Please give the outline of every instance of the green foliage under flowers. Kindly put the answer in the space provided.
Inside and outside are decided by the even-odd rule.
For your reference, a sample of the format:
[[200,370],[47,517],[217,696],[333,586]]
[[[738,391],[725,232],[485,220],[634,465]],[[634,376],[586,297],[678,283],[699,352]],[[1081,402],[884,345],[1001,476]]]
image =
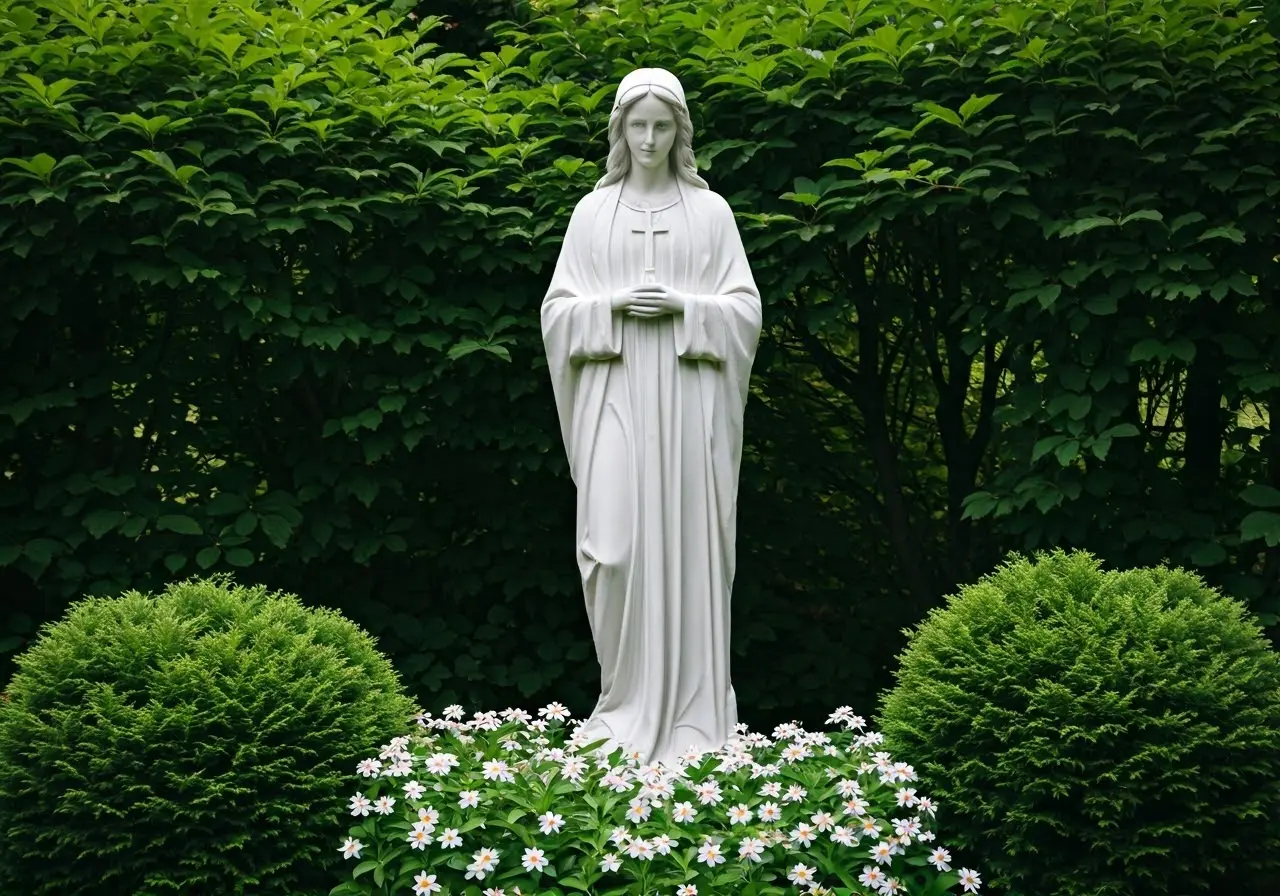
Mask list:
[[812,733],[795,724],[778,725],[770,737],[746,732],[745,726],[718,752],[691,750],[671,765],[641,765],[638,755],[607,751],[600,741],[587,744],[563,706],[552,703],[535,718],[519,710],[480,712],[466,723],[460,706],[447,707],[444,718],[419,717],[419,731],[397,737],[356,768],[370,783],[351,798],[350,815],[364,818],[352,827],[339,850],[352,864],[353,879],[333,889],[332,896],[366,896],[406,892],[480,896],[584,893],[617,896],[628,894],[767,896],[808,890],[816,894],[908,893],[917,896],[979,891],[982,878],[970,868],[951,869],[951,854],[935,840],[937,805],[916,791],[913,767],[877,750],[881,737],[843,706],[827,720],[840,730]]
[[315,834],[339,820],[336,804],[345,789],[346,771],[373,738],[390,736],[418,711],[370,637],[334,611],[306,609],[294,598],[216,577],[173,584],[159,597],[132,592],[115,599],[88,599],[74,605],[64,620],[48,626],[23,656],[0,710],[0,892],[8,896],[193,893],[298,896],[324,892],[331,885],[335,858]]
[[888,745],[918,762],[922,784],[956,810],[947,823],[956,843],[981,860],[992,884],[1039,896],[1108,896],[1189,894],[1231,881],[1235,892],[1262,892],[1261,877],[1280,869],[1280,657],[1239,603],[1225,598],[1189,573],[1161,568],[1106,572],[1092,555],[1059,551],[1029,560],[1016,556],[993,574],[955,596],[913,631],[879,718]]

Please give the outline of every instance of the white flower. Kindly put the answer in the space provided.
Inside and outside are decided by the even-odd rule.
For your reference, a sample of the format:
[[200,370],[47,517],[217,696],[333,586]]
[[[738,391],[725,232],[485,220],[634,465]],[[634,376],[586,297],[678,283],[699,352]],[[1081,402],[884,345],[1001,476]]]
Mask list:
[[901,788],[896,793],[897,803],[899,807],[913,807],[918,801],[915,789]]
[[851,847],[855,844],[854,833],[849,829],[842,826],[836,826],[830,836],[832,841],[847,847]]
[[617,872],[621,867],[618,858],[615,854],[610,853],[602,857],[600,867],[602,872]]
[[861,795],[861,787],[859,783],[850,779],[843,779],[837,786],[837,790],[842,797],[849,798]]
[[459,793],[459,797],[458,804],[460,808],[474,808],[478,806],[479,800],[479,791],[473,790],[464,790]]
[[446,753],[437,753],[427,758],[425,766],[429,773],[440,776],[448,775],[451,769],[458,766],[459,762],[457,758],[454,754]]
[[763,859],[764,842],[760,839],[748,837],[741,841],[738,853],[739,857],[746,859],[752,862],[761,862]]
[[921,824],[918,818],[914,818],[907,819],[892,819],[896,835],[904,845],[909,845],[910,839],[916,836],[921,830]]
[[866,836],[879,836],[881,829],[874,818],[868,817],[861,822],[861,835]]
[[711,867],[725,862],[726,860],[720,849],[719,845],[707,839],[700,847],[698,851],[698,861],[702,862]]
[[633,783],[622,776],[612,772],[602,777],[601,782],[603,786],[611,789],[618,793],[624,793],[632,788]]
[[374,804],[373,811],[378,814],[383,815],[391,814],[394,809],[396,802],[395,798],[388,796],[381,796]]
[[611,831],[610,840],[616,845],[621,845],[630,839],[630,833],[625,827],[616,827]]
[[761,805],[757,811],[757,816],[761,822],[768,823],[775,823],[781,820],[781,811],[778,805],[772,802],[766,802]]
[[558,833],[565,822],[563,816],[552,812],[548,812],[538,818],[540,831],[545,835]]
[[880,869],[873,866],[863,866],[862,874],[859,877],[859,881],[865,886],[870,888],[879,889],[885,882],[886,876]]
[[652,847],[647,841],[642,838],[634,838],[627,843],[626,848],[627,853],[630,857],[647,861],[652,859],[654,854]]
[[410,781],[403,786],[403,790],[406,798],[412,801],[421,799],[425,792],[425,787],[416,781]]
[[369,758],[361,761],[357,767],[357,772],[364,777],[369,778],[377,777],[382,767],[382,763],[376,759]]
[[343,845],[339,850],[346,859],[355,858],[360,858],[360,852],[363,848],[363,844],[359,841],[352,838],[348,837]]
[[715,805],[720,803],[723,799],[719,783],[714,779],[709,779],[699,784],[694,788],[695,794],[702,805]]
[[811,826],[805,823],[800,823],[790,834],[791,840],[799,844],[804,848],[809,847],[817,835]]
[[936,815],[936,806],[930,798],[926,797],[919,797],[917,800],[917,810],[922,813],[927,813],[931,815]]
[[951,870],[950,861],[951,857],[950,853],[946,849],[939,847],[934,850],[929,856],[928,861],[936,867],[939,872],[945,872]]
[[964,892],[977,892],[981,885],[981,881],[978,872],[963,867],[959,872],[959,882],[962,886]]
[[542,850],[537,848],[525,848],[522,860],[522,864],[526,871],[540,871],[549,864]]
[[727,812],[731,825],[746,824],[750,822],[753,817],[753,813],[747,805],[743,804],[739,804],[730,808]]
[[456,848],[462,846],[462,840],[459,834],[459,830],[455,828],[447,828],[442,831],[437,840],[438,845],[443,849]]
[[439,820],[439,812],[430,806],[418,810],[418,821],[429,827],[432,831]]
[[422,850],[432,842],[432,837],[430,832],[423,829],[416,824],[414,828],[409,834],[407,839],[412,849]]
[[871,857],[879,864],[888,864],[892,862],[892,857],[894,853],[892,845],[886,841],[881,841],[871,848],[869,852]]
[[367,817],[370,811],[371,803],[362,793],[357,792],[351,799],[350,805],[351,815],[356,816]]
[[698,891],[696,885],[687,884],[679,887],[675,896],[697,896]]
[[818,831],[824,832],[830,830],[834,825],[834,820],[830,813],[822,811],[811,816],[811,822]]
[[569,718],[570,714],[566,707],[558,702],[554,702],[538,710],[538,715],[543,718],[558,721],[563,721]]
[[587,763],[581,759],[576,757],[572,757],[564,761],[561,769],[561,773],[566,779],[574,782],[578,782],[587,769]]
[[678,846],[678,841],[666,834],[662,834],[652,840],[651,845],[655,852],[661,855],[669,855],[672,849]]
[[762,786],[759,792],[761,796],[777,798],[781,795],[781,786],[780,782],[773,781],[769,781]]
[[787,801],[794,802],[799,802],[804,800],[807,795],[807,790],[799,785],[791,785],[783,798]]
[[632,799],[626,814],[627,819],[635,824],[639,824],[645,821],[650,817],[651,809],[648,803],[641,799]]
[[816,869],[808,867],[802,864],[798,864],[792,868],[788,874],[788,879],[799,886],[805,886],[812,885],[816,880]]
[[487,780],[495,780],[507,783],[514,781],[514,777],[507,763],[501,760],[491,760],[483,763],[483,777]]
[[462,719],[466,713],[460,704],[452,704],[444,708],[442,715],[445,719],[458,720]]
[[473,862],[467,866],[467,872],[464,879],[473,879],[481,880],[496,867],[500,853],[496,849],[488,848],[483,848],[473,854]]
[[870,804],[859,797],[854,797],[844,802],[844,815],[859,816],[865,815]]
[[413,890],[415,896],[428,896],[428,894],[437,893],[441,891],[442,887],[437,881],[437,876],[433,874],[429,875],[424,871],[415,876]]
[[690,802],[679,802],[673,806],[671,814],[672,820],[678,823],[689,823],[693,822],[697,815],[697,811]]

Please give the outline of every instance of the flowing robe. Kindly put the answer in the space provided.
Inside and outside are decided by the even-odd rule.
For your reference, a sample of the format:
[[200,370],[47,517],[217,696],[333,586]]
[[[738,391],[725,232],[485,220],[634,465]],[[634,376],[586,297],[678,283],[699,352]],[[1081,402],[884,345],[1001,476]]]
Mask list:
[[[653,215],[654,237],[645,236],[649,216],[621,201],[621,183],[589,192],[574,209],[542,311],[542,328],[561,429],[577,494],[576,548],[583,590],[601,673],[601,694],[585,733],[641,754],[649,761],[672,761],[688,748],[715,750],[729,740],[737,720],[736,700],[730,681],[730,598],[735,569],[737,491],[749,377],[761,329],[761,302],[730,207],[719,194],[679,181],[680,200]],[[645,282],[646,241],[651,239],[654,280],[690,295],[684,314],[644,320],[610,309],[613,291]]]

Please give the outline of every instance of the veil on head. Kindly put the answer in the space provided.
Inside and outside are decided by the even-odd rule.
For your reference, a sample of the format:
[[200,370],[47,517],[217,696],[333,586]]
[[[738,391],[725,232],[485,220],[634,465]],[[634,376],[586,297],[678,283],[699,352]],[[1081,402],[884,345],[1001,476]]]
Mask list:
[[623,135],[625,112],[634,102],[651,93],[672,107],[676,125],[676,139],[669,158],[669,163],[678,180],[698,188],[709,189],[709,185],[697,172],[697,166],[692,147],[692,126],[682,85],[673,73],[661,68],[639,68],[627,74],[619,84],[610,116],[609,137],[610,149],[606,165],[606,173],[595,184],[597,190],[624,179],[631,166],[630,150]]

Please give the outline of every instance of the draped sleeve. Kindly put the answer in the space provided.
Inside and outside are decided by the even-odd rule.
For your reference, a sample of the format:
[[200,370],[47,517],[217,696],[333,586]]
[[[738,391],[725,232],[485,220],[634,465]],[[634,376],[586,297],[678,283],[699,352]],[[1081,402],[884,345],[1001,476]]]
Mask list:
[[550,363],[579,365],[591,361],[611,360],[620,356],[622,344],[622,321],[612,308],[608,294],[593,294],[592,289],[597,282],[591,270],[590,223],[588,205],[580,201],[571,216],[552,279],[541,308],[542,332]]

